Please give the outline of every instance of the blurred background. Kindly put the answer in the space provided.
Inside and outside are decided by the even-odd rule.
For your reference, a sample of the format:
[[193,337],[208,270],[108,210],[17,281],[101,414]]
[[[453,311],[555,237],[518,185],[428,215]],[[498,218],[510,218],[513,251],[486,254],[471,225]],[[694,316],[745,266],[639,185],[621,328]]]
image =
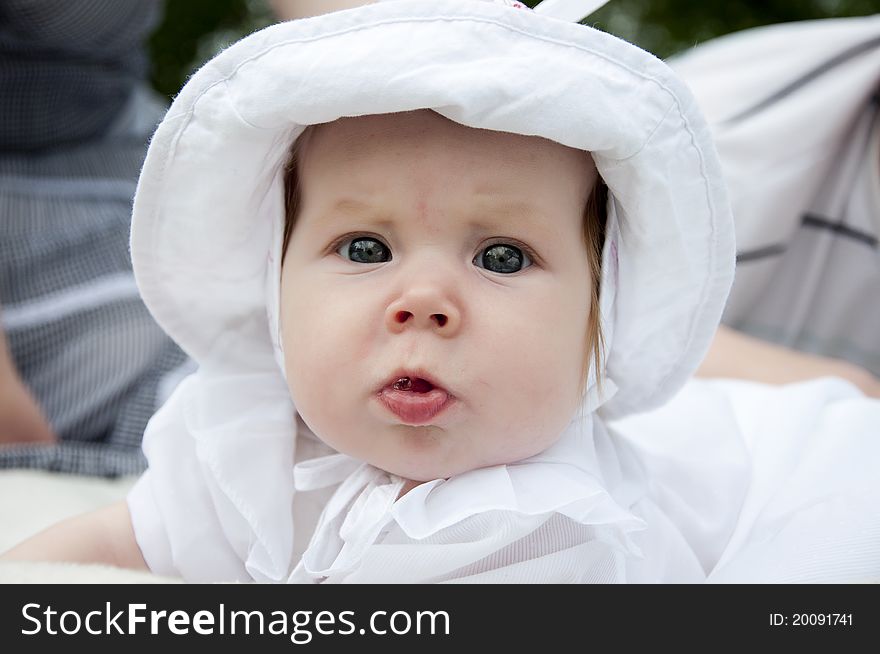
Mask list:
[[[730,0],[707,2],[692,0],[612,0],[609,4],[591,17],[588,24],[632,42],[662,58],[667,57],[714,37],[756,26],[791,21],[872,14],[880,10],[880,0]],[[274,19],[266,0],[166,0],[164,18],[149,42],[152,61],[152,84],[159,92],[170,97],[177,92],[190,74],[220,50],[249,33],[273,23]],[[538,4],[537,0],[525,0],[530,7]]]

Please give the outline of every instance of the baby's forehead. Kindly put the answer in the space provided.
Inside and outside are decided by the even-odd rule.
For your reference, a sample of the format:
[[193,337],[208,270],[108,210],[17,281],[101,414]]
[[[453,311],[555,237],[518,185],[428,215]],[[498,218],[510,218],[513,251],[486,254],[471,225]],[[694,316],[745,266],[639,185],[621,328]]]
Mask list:
[[588,153],[539,137],[470,127],[455,122],[431,110],[424,109],[397,113],[341,118],[332,122],[310,127],[302,137],[300,162],[307,167],[318,167],[323,174],[352,169],[360,172],[374,168],[408,166],[425,163],[446,174],[456,173],[499,178],[510,177],[512,184],[532,179],[538,182],[546,176],[563,175],[570,180],[585,180],[576,187],[591,188],[596,170]]
[[405,146],[420,146],[425,150],[437,149],[468,154],[483,152],[488,155],[502,153],[521,161],[536,161],[549,156],[566,156],[579,159],[587,157],[585,153],[537,136],[529,136],[466,126],[451,120],[432,110],[424,109],[404,112],[343,118],[309,128],[309,148],[332,148],[350,156],[366,157],[392,153]]

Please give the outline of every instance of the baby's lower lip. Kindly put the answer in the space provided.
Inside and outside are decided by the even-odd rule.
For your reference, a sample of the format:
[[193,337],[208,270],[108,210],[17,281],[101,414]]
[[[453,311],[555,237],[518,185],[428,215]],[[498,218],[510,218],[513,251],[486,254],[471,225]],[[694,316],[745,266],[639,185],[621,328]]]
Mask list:
[[391,387],[386,387],[379,392],[378,397],[381,403],[405,423],[414,426],[428,424],[455,401],[445,390],[436,387],[424,393],[415,392],[410,390],[398,390]]

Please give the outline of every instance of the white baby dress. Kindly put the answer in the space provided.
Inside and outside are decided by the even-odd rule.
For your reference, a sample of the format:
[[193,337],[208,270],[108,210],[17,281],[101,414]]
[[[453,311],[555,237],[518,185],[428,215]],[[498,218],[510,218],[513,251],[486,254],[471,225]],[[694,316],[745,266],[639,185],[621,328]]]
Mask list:
[[[153,138],[133,204],[132,257],[138,285],[154,317],[199,364],[199,371],[183,381],[146,429],[143,448],[151,466],[128,497],[136,538],[150,569],[193,581],[324,582],[683,582],[829,578],[842,581],[880,577],[876,511],[878,487],[866,473],[877,453],[880,403],[860,399],[854,388],[837,381],[773,390],[751,385],[692,383],[676,396],[702,359],[717,326],[733,277],[733,228],[719,166],[707,127],[687,89],[661,61],[610,35],[504,2],[395,0],[268,28],[235,44],[201,69],[182,90]],[[590,152],[610,192],[600,290],[606,366],[601,394],[592,370],[582,408],[555,444],[532,459],[427,482],[398,498],[402,480],[329,449],[298,418],[283,377],[278,320],[283,199],[282,168],[289,146],[305,126],[351,116],[429,108],[466,126],[540,136]]]

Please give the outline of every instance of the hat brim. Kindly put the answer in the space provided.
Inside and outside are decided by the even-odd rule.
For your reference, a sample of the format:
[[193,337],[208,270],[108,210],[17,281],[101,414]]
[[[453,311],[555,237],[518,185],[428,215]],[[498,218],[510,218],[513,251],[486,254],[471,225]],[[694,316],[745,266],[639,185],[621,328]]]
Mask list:
[[266,272],[273,264],[269,247],[273,230],[283,218],[282,166],[290,144],[304,127],[344,117],[429,108],[465,126],[544,137],[591,153],[607,185],[620,233],[606,253],[603,286],[614,285],[613,342],[607,356],[607,375],[620,390],[603,409],[609,417],[649,409],[670,398],[699,364],[713,336],[733,277],[733,231],[716,157],[707,128],[688,91],[667,66],[649,54],[614,37],[591,28],[493,4],[453,0],[438,2],[391,2],[275,25],[245,38],[216,57],[194,75],[175,100],[151,142],[135,198],[131,249],[136,278],[145,302],[164,329],[201,365],[240,366],[253,370],[274,364],[266,312]]

